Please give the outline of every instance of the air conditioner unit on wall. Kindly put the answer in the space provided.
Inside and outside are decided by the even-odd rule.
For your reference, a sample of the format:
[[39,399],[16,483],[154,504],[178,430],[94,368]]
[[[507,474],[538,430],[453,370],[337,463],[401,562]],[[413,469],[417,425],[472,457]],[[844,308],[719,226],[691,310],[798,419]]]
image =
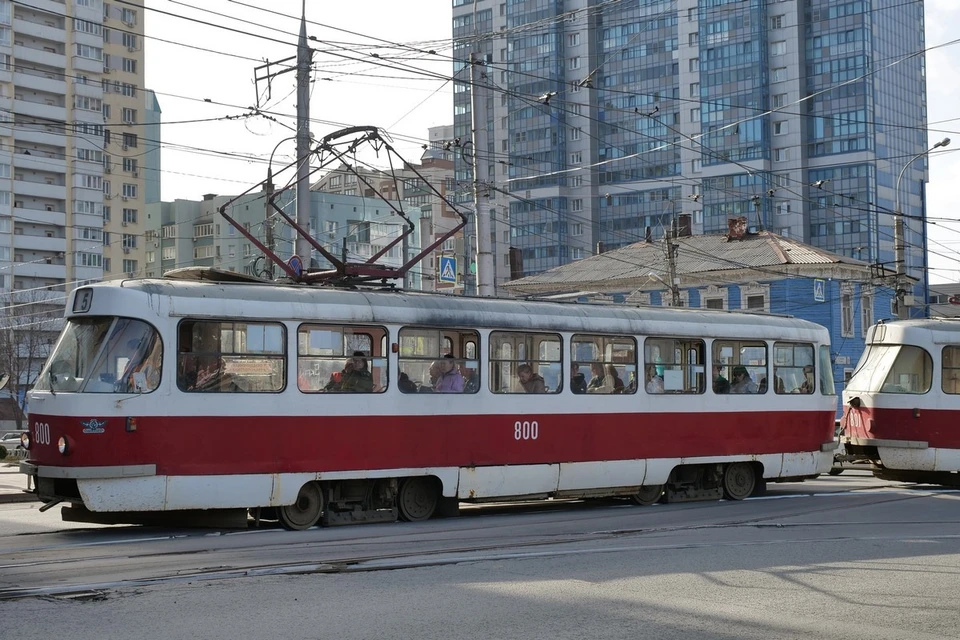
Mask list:
[[128,197],[126,196],[122,196],[121,199],[124,202],[128,201]]

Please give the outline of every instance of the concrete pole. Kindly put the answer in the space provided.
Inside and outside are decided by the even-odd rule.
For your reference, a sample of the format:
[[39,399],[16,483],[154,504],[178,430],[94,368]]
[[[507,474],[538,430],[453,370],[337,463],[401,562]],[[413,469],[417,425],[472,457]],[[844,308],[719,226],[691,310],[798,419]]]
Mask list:
[[[473,179],[476,234],[476,271],[477,293],[480,297],[492,297],[496,296],[494,277],[494,261],[490,236],[491,226],[487,182],[492,177],[486,175],[486,163],[479,159],[482,153],[486,158],[488,152],[487,107],[487,76],[484,71],[485,65],[481,53],[471,53],[472,142],[473,150]],[[484,175],[480,176],[483,168]]]
[[[310,188],[309,181],[310,169],[311,141],[309,128],[310,108],[310,74],[312,58],[312,52],[307,43],[305,11],[306,2],[304,0],[297,53],[297,128],[296,145],[297,167],[297,193],[296,215],[297,225],[310,232]],[[298,235],[295,247],[296,254],[300,257],[306,270],[312,266],[311,245],[306,238]]]

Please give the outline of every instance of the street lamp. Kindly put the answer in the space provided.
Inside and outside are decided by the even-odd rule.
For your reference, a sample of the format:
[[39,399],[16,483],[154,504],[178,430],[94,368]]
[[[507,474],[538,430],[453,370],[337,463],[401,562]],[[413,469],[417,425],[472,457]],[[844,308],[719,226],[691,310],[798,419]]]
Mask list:
[[895,209],[894,232],[896,282],[897,316],[899,320],[908,318],[907,308],[905,304],[904,280],[905,272],[905,244],[904,221],[901,208],[900,193],[900,184],[904,174],[911,164],[918,159],[939,148],[948,146],[951,142],[949,136],[934,144],[931,148],[912,157],[904,166],[900,172],[895,187]]

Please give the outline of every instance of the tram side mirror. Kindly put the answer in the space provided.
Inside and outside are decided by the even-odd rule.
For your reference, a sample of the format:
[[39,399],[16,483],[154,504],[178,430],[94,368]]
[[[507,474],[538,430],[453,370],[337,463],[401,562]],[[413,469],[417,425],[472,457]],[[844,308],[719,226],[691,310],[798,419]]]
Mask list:
[[848,403],[852,408],[859,409],[861,406],[861,399],[858,397],[852,397],[848,402]]

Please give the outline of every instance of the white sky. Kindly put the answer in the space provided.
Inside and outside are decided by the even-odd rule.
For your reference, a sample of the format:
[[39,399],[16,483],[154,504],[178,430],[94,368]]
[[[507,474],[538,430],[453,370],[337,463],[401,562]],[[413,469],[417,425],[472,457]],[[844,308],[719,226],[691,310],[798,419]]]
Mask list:
[[[146,83],[157,93],[163,113],[162,200],[197,199],[204,193],[236,194],[266,178],[266,162],[190,152],[176,147],[180,145],[266,159],[283,139],[293,134],[293,130],[258,116],[243,120],[175,124],[180,121],[241,115],[255,104],[254,69],[266,60],[275,61],[295,55],[301,5],[300,0],[146,0]],[[371,125],[386,128],[393,136],[393,145],[406,160],[417,161],[429,127],[452,123],[452,85],[441,80],[408,75],[318,52],[315,56],[316,79],[311,100],[312,134],[318,138],[344,126]],[[444,77],[451,75],[450,46],[451,0],[420,0],[406,3],[393,0],[355,0],[345,2],[307,1],[307,21],[438,52],[438,56],[402,51],[375,40],[308,23],[307,33],[322,42],[311,42],[317,49],[329,49],[331,41],[345,45],[348,56],[370,61],[374,51],[392,64],[409,64]],[[960,281],[960,224],[951,186],[960,185],[960,140],[960,113],[960,47],[957,43],[927,53],[929,140],[931,144],[949,135],[953,145],[932,157],[928,194],[928,216],[937,222],[929,227],[931,282]],[[956,0],[926,0],[926,43],[928,48],[952,41],[960,31],[960,3]],[[295,71],[275,79],[267,111],[290,115],[279,121],[292,126],[295,114]],[[292,161],[295,148],[293,140],[281,143],[274,160],[275,170]],[[181,15],[280,41],[245,35],[165,15],[151,9]],[[182,44],[230,53],[234,57],[188,48]],[[412,56],[410,61],[397,60],[397,55]],[[148,36],[157,36],[172,42],[168,44]]]

